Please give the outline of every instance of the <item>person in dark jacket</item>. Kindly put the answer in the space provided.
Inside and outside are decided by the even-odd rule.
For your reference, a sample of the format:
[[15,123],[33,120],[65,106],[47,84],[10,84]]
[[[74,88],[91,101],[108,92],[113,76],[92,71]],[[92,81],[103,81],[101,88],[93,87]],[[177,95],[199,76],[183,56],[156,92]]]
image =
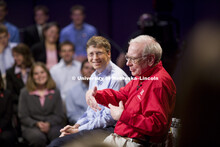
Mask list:
[[6,71],[6,75],[7,89],[11,90],[13,102],[16,104],[18,104],[18,99],[20,92],[21,89],[25,86],[28,76],[28,74],[33,63],[33,59],[29,48],[28,46],[22,43],[21,43],[12,49],[12,52],[15,62],[14,66],[9,69]]
[[6,73],[6,86],[9,91],[10,89],[13,109],[13,118],[12,118],[14,126],[16,129],[18,136],[21,136],[21,130],[20,123],[18,117],[18,100],[20,92],[21,89],[25,86],[28,76],[28,74],[33,63],[33,59],[31,53],[31,52],[28,46],[22,43],[20,43],[12,49],[12,52],[15,62],[14,66],[7,70]]
[[42,5],[39,5],[34,8],[34,19],[36,24],[31,25],[24,29],[23,38],[23,42],[29,46],[30,47],[31,47],[35,44],[41,42],[39,41],[43,40],[43,28],[44,26],[47,22],[49,18],[49,11],[47,7]]
[[58,47],[58,43],[60,28],[58,24],[54,22],[51,22],[46,25],[43,30],[44,40],[34,45],[31,49],[33,56],[35,60],[35,61],[39,61],[45,63],[48,69],[50,69],[53,65],[57,64],[60,58],[58,52],[59,54]]
[[11,94],[9,90],[4,90],[4,86],[2,77],[0,71],[0,144],[2,147],[6,147],[7,146],[11,147],[15,145],[16,138],[16,134],[15,131],[12,126],[11,119],[13,111],[12,106]]

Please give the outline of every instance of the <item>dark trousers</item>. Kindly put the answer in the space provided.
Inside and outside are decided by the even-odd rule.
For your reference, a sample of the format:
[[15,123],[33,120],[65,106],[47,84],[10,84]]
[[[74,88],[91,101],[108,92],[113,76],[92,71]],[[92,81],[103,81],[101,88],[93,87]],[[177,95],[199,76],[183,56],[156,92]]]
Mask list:
[[113,133],[114,129],[113,127],[110,127],[101,129],[88,130],[84,130],[79,132],[75,134],[73,134],[67,135],[63,137],[57,138],[51,142],[48,146],[49,147],[59,147],[72,142],[77,141],[83,140],[83,138],[87,138],[90,139],[86,141],[90,142],[89,141],[93,142],[94,141],[99,142],[103,142],[106,137],[112,133]]
[[5,130],[0,133],[0,146],[3,147],[13,147],[15,146],[16,138],[16,131],[12,128],[8,128],[10,129]]
[[61,128],[60,126],[52,126],[49,131],[48,133],[44,133],[40,131],[40,129],[36,127],[32,128],[26,128],[23,132],[22,130],[22,134],[24,138],[29,144],[30,146],[37,147],[44,147],[48,144],[47,143],[51,141],[59,136],[60,132],[59,132]]

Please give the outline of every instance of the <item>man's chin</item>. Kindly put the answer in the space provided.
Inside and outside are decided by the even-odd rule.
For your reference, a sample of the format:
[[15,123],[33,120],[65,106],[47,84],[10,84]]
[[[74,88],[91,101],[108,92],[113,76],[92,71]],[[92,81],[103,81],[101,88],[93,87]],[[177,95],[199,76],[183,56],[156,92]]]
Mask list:
[[136,76],[138,76],[138,74],[134,72],[131,72],[131,75],[135,77]]
[[95,66],[94,64],[93,68],[96,70],[102,68],[99,66]]

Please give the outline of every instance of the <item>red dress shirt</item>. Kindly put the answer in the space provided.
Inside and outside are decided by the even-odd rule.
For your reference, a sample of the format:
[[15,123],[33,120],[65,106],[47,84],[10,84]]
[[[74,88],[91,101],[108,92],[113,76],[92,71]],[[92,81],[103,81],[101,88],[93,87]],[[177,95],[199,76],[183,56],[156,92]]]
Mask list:
[[[174,83],[171,77],[163,67],[161,61],[155,66],[150,69],[151,70],[146,71],[143,75],[136,77],[125,86],[120,89],[120,91],[115,91],[111,89],[108,89],[97,91],[96,98],[97,102],[107,107],[109,103],[118,106],[119,101],[123,101],[124,106],[124,110],[121,116],[116,125],[114,132],[119,135],[131,138],[145,139],[150,136],[150,142],[162,142],[165,138],[169,129],[171,123],[172,115],[175,106],[176,92],[176,88]],[[149,80],[149,78],[153,78],[155,80]],[[148,77],[148,80],[144,79]]]

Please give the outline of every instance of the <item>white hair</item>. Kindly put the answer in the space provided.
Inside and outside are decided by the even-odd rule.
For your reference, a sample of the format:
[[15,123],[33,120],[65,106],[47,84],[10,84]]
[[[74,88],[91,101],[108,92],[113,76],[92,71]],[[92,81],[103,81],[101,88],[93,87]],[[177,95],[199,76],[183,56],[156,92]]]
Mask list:
[[162,54],[162,49],[160,45],[155,39],[155,38],[152,37],[148,35],[141,35],[135,38],[130,40],[129,44],[134,43],[134,42],[137,43],[144,43],[145,45],[145,47],[144,47],[142,55],[144,56],[145,55],[151,54],[155,55],[155,63],[157,63],[161,60]]

